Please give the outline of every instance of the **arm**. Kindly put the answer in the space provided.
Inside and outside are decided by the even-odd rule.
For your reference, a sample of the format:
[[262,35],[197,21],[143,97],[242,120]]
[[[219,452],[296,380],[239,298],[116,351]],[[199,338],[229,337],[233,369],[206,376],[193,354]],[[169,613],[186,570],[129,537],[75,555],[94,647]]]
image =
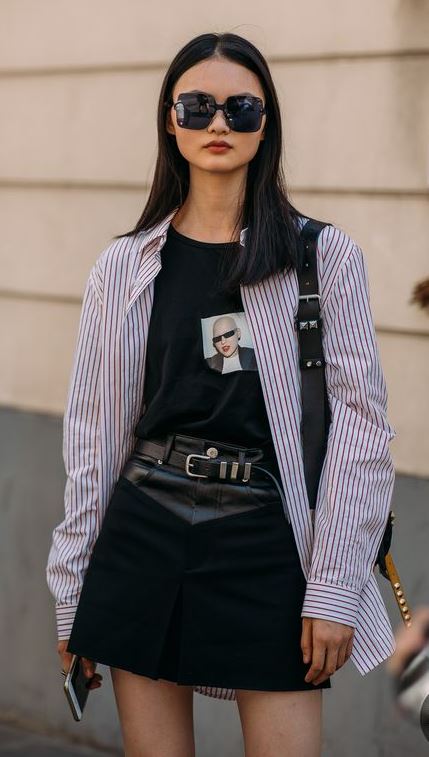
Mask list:
[[301,616],[319,618],[356,626],[360,594],[370,576],[388,516],[394,480],[394,469],[389,450],[389,441],[396,435],[386,418],[387,394],[385,381],[380,363],[369,299],[368,273],[361,249],[354,243],[348,256],[342,265],[323,308],[323,345],[326,363],[326,378],[331,417],[326,456],[322,471],[316,507],[312,561]]
[[97,514],[98,489],[97,472],[99,405],[101,300],[97,283],[96,269],[94,265],[87,282],[84,294],[77,340],[63,424],[63,456],[67,478],[64,497],[65,519],[54,529],[46,570],[48,586],[56,601],[58,639],[69,639],[82,584],[96,536],[98,519]]

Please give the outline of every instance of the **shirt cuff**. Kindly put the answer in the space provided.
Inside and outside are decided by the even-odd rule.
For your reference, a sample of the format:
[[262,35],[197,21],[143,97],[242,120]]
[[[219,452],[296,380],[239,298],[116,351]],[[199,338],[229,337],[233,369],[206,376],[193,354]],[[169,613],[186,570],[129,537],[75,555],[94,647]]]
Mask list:
[[57,625],[58,640],[68,640],[70,637],[76,611],[77,607],[77,604],[73,605],[65,605],[57,604],[55,608]]
[[337,585],[330,585],[313,582],[308,582],[301,613],[301,617],[305,616],[324,619],[338,622],[355,627],[357,624],[357,617],[359,609],[360,599],[360,594],[354,590]]

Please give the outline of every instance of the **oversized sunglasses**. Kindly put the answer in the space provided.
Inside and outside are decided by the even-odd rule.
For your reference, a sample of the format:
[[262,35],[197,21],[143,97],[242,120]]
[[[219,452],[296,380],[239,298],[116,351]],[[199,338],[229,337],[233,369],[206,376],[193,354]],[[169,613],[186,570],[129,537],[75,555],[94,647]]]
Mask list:
[[237,330],[238,329],[233,329],[231,330],[226,332],[218,336],[212,338],[213,344],[214,344],[218,343],[223,337],[226,339],[232,337]]
[[177,122],[180,127],[194,130],[206,128],[210,123],[218,109],[222,109],[226,121],[232,130],[239,132],[253,132],[259,130],[262,122],[262,115],[267,112],[260,97],[246,95],[237,95],[229,96],[224,103],[217,103],[212,95],[197,92],[195,93],[181,93],[176,102],[170,101],[176,111]]

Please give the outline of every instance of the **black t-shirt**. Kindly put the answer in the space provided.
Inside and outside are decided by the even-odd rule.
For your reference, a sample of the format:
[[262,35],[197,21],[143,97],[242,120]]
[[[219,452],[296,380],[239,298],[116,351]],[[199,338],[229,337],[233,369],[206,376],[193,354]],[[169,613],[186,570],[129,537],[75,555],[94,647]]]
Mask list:
[[262,447],[268,468],[279,473],[253,345],[239,289],[231,296],[218,291],[218,264],[228,243],[211,243],[194,240],[177,232],[170,223],[165,243],[161,250],[161,268],[154,280],[154,296],[147,342],[143,413],[134,432],[138,437],[161,439],[173,432],[248,447]]

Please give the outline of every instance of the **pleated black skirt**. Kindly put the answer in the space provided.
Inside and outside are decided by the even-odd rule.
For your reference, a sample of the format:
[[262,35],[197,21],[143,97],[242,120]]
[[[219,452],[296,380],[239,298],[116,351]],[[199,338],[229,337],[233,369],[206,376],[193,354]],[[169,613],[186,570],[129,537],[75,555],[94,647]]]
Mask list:
[[86,573],[67,650],[109,666],[120,668],[155,679],[159,678],[187,685],[262,690],[311,690],[331,687],[330,678],[317,686],[304,680],[310,665],[303,662],[300,644],[302,624],[301,613],[306,583],[301,567],[292,528],[288,521],[276,486],[267,478],[255,483],[231,483],[191,477],[173,466],[139,461],[140,474],[131,480],[121,474],[113,491]]

